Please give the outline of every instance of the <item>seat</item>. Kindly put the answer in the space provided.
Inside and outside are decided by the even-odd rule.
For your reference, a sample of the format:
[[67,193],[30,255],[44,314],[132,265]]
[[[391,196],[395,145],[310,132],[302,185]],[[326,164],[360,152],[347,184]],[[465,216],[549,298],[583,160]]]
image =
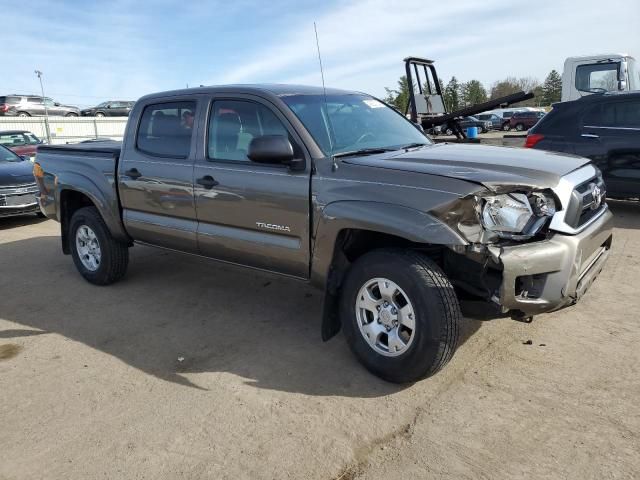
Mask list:
[[242,124],[238,113],[227,112],[229,113],[223,113],[218,116],[214,125],[215,129],[215,139],[214,152],[216,158],[220,158],[234,160],[244,160],[247,154],[238,148],[239,138],[242,128]]

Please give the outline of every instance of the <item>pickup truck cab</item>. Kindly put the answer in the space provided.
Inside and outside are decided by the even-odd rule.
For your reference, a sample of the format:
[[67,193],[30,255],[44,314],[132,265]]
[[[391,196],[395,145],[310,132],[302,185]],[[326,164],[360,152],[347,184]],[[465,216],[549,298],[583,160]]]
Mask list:
[[62,249],[88,281],[104,286],[125,276],[129,248],[139,242],[304,280],[325,291],[322,336],[326,340],[342,329],[352,350],[369,370],[390,382],[409,382],[434,373],[447,364],[457,345],[461,316],[456,290],[462,290],[485,299],[519,319],[574,304],[594,281],[608,257],[613,231],[600,173],[587,159],[540,151],[459,144],[436,145],[405,117],[374,97],[357,92],[288,85],[247,85],[188,89],[144,96],[133,107],[122,144],[115,142],[41,147],[34,171],[40,190],[39,203],[46,215],[61,222]]

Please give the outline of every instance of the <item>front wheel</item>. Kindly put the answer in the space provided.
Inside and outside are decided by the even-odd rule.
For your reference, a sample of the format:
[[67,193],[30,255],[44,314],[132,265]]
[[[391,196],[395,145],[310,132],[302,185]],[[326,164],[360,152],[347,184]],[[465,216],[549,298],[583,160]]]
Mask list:
[[510,129],[510,125],[509,123],[505,123],[504,125],[503,123],[502,130],[505,131],[510,131],[511,127]]
[[64,115],[67,117],[78,117],[78,114],[71,112]]
[[105,114],[101,112],[97,112],[95,115],[95,117],[100,118],[105,117]]
[[30,114],[26,112],[18,112],[17,116],[20,117],[24,118],[29,117],[30,117]]
[[351,267],[342,288],[340,313],[346,339],[351,349],[368,370],[385,380],[396,383],[413,382],[437,372],[450,360],[457,346],[461,319],[460,307],[452,285],[437,265],[425,255],[409,250],[384,249],[371,251],[359,258]]
[[76,267],[83,277],[91,283],[98,285],[108,285],[122,278],[126,272],[128,264],[128,245],[114,239],[104,221],[95,207],[85,207],[76,211],[73,215],[70,224],[69,237],[69,247]]
[[524,129],[524,125],[520,123],[518,123],[515,127],[516,130],[519,131],[523,131]]

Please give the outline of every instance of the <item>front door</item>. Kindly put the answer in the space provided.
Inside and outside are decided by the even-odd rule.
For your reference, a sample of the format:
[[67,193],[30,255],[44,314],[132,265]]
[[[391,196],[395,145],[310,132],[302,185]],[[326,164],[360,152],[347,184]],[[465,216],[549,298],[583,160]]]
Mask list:
[[198,223],[198,241],[200,252],[207,256],[234,263],[274,271],[293,276],[307,278],[309,274],[310,200],[310,162],[308,158],[305,171],[293,172],[285,165],[268,165],[251,162],[247,156],[250,140],[263,135],[283,135],[289,138],[299,159],[307,156],[301,147],[302,143],[282,114],[269,102],[251,96],[213,97],[208,110],[200,115],[205,126],[205,146],[199,154],[195,164],[194,183]]
[[196,231],[197,227],[193,188],[193,168],[196,151],[193,117],[197,110],[197,99],[192,96],[167,99],[160,102],[145,105],[137,129],[130,129],[125,143],[124,156],[120,161],[118,172],[119,188],[124,224],[130,235],[137,240],[155,245],[193,253],[197,253]]

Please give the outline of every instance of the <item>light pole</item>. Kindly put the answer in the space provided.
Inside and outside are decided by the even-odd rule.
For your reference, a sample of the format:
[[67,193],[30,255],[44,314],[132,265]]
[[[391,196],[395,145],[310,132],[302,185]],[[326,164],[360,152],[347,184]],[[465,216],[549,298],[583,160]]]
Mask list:
[[42,80],[42,72],[39,70],[35,70],[34,72],[39,79],[40,84],[41,88],[42,98],[43,103],[45,112],[45,127],[47,139],[48,143],[51,144],[51,138],[49,122],[48,115],[48,109],[45,96],[44,91]]

